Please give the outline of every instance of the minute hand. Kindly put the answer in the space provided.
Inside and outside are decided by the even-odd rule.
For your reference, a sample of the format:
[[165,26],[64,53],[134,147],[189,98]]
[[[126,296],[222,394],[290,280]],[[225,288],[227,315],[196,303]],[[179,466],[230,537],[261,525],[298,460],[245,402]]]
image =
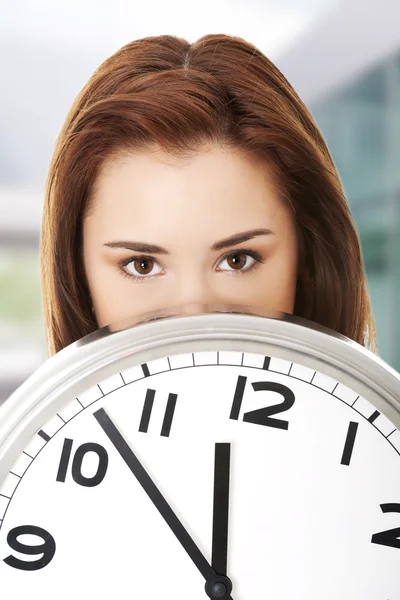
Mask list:
[[211,599],[228,600],[234,600],[230,595],[232,584],[228,578],[217,574],[200,550],[162,494],[136,456],[104,409],[100,408],[92,414],[96,419],[142,487],[196,566],[204,577],[206,593]]

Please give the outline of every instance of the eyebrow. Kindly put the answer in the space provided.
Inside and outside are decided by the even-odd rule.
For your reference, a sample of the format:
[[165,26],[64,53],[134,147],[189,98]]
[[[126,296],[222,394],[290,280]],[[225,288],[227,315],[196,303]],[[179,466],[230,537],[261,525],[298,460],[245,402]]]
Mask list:
[[[230,247],[244,242],[259,236],[275,234],[269,229],[261,229],[259,228],[238,233],[228,237],[213,244],[210,249],[212,251],[216,251]],[[156,245],[143,242],[137,242],[124,240],[122,241],[115,241],[106,243],[103,245],[111,248],[120,248],[140,252],[155,254],[171,255],[170,253],[166,248]]]

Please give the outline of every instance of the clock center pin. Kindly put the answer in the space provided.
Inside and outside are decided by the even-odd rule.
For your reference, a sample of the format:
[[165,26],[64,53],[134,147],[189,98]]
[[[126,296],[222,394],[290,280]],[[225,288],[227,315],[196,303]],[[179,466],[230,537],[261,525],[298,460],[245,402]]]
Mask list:
[[205,589],[207,594],[211,600],[223,599],[228,599],[232,590],[232,584],[229,578],[222,576],[218,576],[218,578],[210,580],[206,582]]

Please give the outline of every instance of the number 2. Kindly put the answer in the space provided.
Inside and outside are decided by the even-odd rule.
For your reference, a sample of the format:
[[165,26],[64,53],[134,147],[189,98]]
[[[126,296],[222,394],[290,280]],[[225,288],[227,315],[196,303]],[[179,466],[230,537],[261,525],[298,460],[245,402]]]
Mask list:
[[[400,549],[400,527],[376,533],[372,535],[371,542],[377,544]],[[383,513],[400,513],[400,504],[392,503],[387,503],[385,504],[381,504],[380,506]]]

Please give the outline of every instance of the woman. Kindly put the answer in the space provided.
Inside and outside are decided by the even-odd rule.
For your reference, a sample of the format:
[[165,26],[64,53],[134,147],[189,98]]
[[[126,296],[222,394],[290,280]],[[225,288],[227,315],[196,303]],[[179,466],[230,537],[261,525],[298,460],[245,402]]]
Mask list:
[[191,303],[241,304],[292,313],[324,325],[375,351],[376,339],[358,235],[335,166],[320,132],[304,104],[282,74],[257,48],[238,37],[214,34],[205,36],[193,44],[173,36],[151,37],[131,42],[112,55],[96,70],[71,107],[57,143],[48,176],[43,217],[41,256],[46,326],[50,353],[56,352],[99,327],[139,313]]

